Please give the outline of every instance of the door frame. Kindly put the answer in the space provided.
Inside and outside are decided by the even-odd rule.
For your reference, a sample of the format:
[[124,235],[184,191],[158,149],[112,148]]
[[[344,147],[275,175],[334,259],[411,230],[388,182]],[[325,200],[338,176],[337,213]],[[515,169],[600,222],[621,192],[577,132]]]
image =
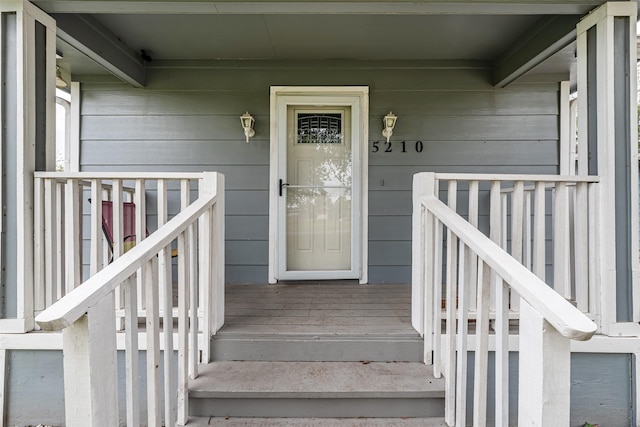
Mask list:
[[[286,106],[291,105],[307,105],[311,107],[322,105],[352,106],[352,119],[357,123],[358,129],[353,129],[354,133],[358,132],[359,140],[352,140],[352,155],[355,160],[352,185],[356,191],[359,187],[359,195],[354,191],[354,197],[358,197],[359,209],[355,206],[351,218],[357,222],[353,229],[356,235],[352,239],[352,258],[355,262],[351,270],[358,272],[359,283],[368,283],[368,148],[369,106],[369,88],[365,86],[342,86],[338,87],[322,86],[271,86],[270,91],[270,172],[269,195],[269,255],[268,278],[270,284],[291,278],[282,277],[278,264],[282,250],[279,237],[285,224],[280,218],[279,199],[280,201],[278,179],[284,179],[283,172],[286,168],[286,162],[283,166],[279,147],[281,132],[286,132]],[[316,280],[329,279],[331,275],[318,273],[318,278],[311,277],[307,280]],[[284,105],[284,121],[280,115],[279,105]]]

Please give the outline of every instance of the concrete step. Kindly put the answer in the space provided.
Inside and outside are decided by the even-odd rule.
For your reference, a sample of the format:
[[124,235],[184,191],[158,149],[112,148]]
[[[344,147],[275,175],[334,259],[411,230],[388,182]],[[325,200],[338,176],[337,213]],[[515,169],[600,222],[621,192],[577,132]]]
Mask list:
[[241,362],[223,361],[201,366],[198,378],[190,382],[190,396],[189,409],[190,415],[198,417],[230,417],[341,418],[365,417],[370,418],[409,418],[442,417],[444,412],[444,380],[434,378],[431,367],[420,363],[348,362],[265,362],[245,361]]
[[234,427],[448,427],[443,418],[439,417],[403,418],[251,418],[229,417],[194,417],[189,420],[188,427],[195,427],[217,426]]
[[244,334],[226,333],[222,331],[212,338],[211,347],[213,360],[228,361],[238,360],[251,361],[302,361],[315,362],[326,361],[345,362],[366,360],[370,361],[419,362],[423,359],[423,341],[418,334],[376,335],[298,334]]

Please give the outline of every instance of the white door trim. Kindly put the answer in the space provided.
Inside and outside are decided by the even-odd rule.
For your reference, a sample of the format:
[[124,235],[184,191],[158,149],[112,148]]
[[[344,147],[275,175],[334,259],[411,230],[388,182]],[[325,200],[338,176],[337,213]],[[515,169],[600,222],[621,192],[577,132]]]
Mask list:
[[[359,236],[355,242],[353,250],[359,252],[359,256],[355,257],[357,264],[352,267],[359,273],[358,278],[360,283],[367,283],[368,277],[367,271],[368,261],[368,156],[369,88],[365,86],[325,87],[302,87],[272,86],[270,93],[270,146],[269,221],[269,258],[268,277],[269,283],[276,283],[280,279],[278,265],[280,248],[279,233],[282,226],[278,219],[279,186],[277,181],[281,178],[282,162],[279,152],[278,140],[282,125],[279,119],[278,105],[284,100],[284,105],[307,105],[312,106],[321,103],[325,105],[357,105],[359,113],[354,109],[353,114],[358,127],[359,140],[352,141],[353,157],[358,159],[360,172],[354,171],[354,188],[359,188],[359,208],[354,213],[354,219],[360,220],[356,230]],[[330,278],[318,274],[318,279]]]

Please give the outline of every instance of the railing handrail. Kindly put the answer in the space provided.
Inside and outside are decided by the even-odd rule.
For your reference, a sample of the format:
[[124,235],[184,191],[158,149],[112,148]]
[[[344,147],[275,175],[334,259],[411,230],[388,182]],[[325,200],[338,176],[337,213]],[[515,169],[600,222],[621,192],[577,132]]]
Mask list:
[[516,181],[527,182],[574,183],[579,183],[583,182],[592,183],[596,183],[600,181],[599,176],[594,176],[590,175],[586,176],[560,175],[547,175],[525,174],[484,174],[462,173],[435,173],[435,180],[478,181]]
[[590,339],[597,330],[595,323],[533,273],[480,231],[434,196],[426,196],[421,199],[422,205],[434,215],[499,275],[530,305],[558,331],[562,336],[574,340],[582,341]]
[[[175,216],[159,229],[100,271],[37,316],[36,321],[41,329],[51,331],[61,330],[70,326],[127,278],[130,276],[175,239],[193,223],[208,209],[216,203],[217,194],[205,194]],[[136,174],[136,178],[142,178]],[[164,174],[163,179],[168,177]],[[113,179],[113,175],[108,175]]]
[[168,180],[185,179],[202,179],[202,172],[127,172],[35,172],[33,177],[38,178],[61,179],[92,179],[111,180],[115,179],[130,180],[135,180],[144,179],[155,180],[164,179]]

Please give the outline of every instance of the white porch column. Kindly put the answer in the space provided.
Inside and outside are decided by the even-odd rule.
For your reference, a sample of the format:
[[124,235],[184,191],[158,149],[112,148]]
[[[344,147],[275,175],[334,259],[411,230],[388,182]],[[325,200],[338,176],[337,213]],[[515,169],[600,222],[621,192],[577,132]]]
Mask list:
[[580,175],[600,175],[599,206],[597,212],[595,246],[597,252],[593,258],[599,261],[598,287],[600,295],[603,332],[612,335],[639,334],[640,328],[637,323],[640,319],[640,294],[637,290],[638,278],[638,158],[636,116],[636,26],[637,3],[632,1],[606,3],[585,17],[577,26],[578,61],[579,155],[578,169]]
[[33,201],[34,185],[33,171],[38,170],[52,170],[55,163],[55,24],[53,19],[27,1],[17,0],[1,0],[0,5],[0,48],[3,59],[0,63],[0,170],[0,202],[6,214],[0,218],[0,263],[4,270],[2,295],[5,302],[0,308],[0,333],[20,333],[33,329],[34,323],[33,301],[34,287],[34,240]]

